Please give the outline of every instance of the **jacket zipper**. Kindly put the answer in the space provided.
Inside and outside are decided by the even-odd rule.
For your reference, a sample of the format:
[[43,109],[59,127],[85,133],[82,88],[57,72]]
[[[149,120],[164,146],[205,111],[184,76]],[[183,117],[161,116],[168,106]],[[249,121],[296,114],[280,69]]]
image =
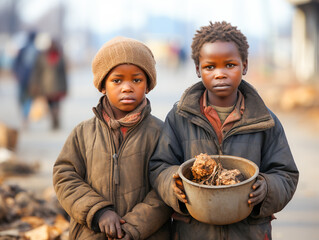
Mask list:
[[[116,205],[116,203],[115,205],[117,193],[120,182],[120,177],[119,162],[119,158],[121,154],[121,152],[130,134],[136,127],[139,123],[138,124],[128,131],[126,137],[120,146],[119,150],[118,148],[118,152],[117,154],[114,146],[114,142],[112,140],[113,146],[113,150],[114,154],[112,155],[113,163],[113,181],[114,185],[112,184],[114,186],[113,197],[113,201],[115,207]],[[119,210],[116,206],[115,208],[115,210],[117,211]],[[119,208],[121,207],[119,206],[118,206]]]
[[112,157],[113,157],[114,167],[114,183],[116,186],[117,188],[117,184],[118,186],[120,181],[119,177],[119,173],[118,160],[118,156],[115,152]]
[[[108,129],[109,137],[109,141],[111,144],[112,152],[114,152],[111,159],[111,166],[113,166],[113,169],[111,169],[111,174],[110,185],[111,187],[110,192],[110,196],[112,196],[113,206],[114,206],[114,210],[117,211],[117,207],[115,203],[116,203],[117,187],[117,183],[116,185],[114,180],[116,175],[115,171],[116,172],[118,173],[118,160],[118,156],[115,150],[114,143],[113,139],[111,137],[111,133],[109,129],[107,128]],[[117,167],[115,167],[116,165]],[[115,169],[117,168],[117,170]]]
[[[112,152],[114,152],[114,155],[113,153],[112,158],[113,172],[111,172],[111,180],[113,180],[110,185],[114,188],[114,191],[113,192],[111,188],[110,191],[110,196],[112,196],[114,207],[115,211],[119,211],[118,210],[115,203],[116,203],[116,199],[119,183],[120,185],[120,181],[119,162],[119,157],[124,144],[128,138],[129,134],[143,121],[141,121],[135,125],[131,130],[127,132],[127,135],[125,139],[122,143],[118,151],[118,155],[116,152],[114,142],[112,138],[111,137],[111,131],[107,126],[106,128],[108,129],[109,139],[112,144],[111,143]],[[94,112],[97,116],[103,123],[103,117],[100,115],[98,113],[95,109]]]

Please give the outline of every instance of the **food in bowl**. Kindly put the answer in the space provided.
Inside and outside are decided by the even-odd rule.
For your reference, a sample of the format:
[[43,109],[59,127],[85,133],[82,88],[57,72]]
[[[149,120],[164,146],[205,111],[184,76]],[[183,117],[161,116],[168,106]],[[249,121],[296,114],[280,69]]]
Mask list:
[[191,170],[193,177],[192,181],[200,184],[220,186],[218,185],[229,185],[238,183],[246,179],[244,176],[238,169],[229,169],[223,168],[221,162],[217,159],[212,158],[212,157],[205,153],[202,153],[196,156],[195,155],[195,160],[191,168]]
[[226,155],[210,155],[217,163],[220,162],[225,169],[237,169],[242,173],[245,178],[245,180],[235,184],[214,186],[216,185],[207,185],[194,182],[193,179],[191,168],[194,164],[195,158],[190,159],[181,164],[178,170],[178,173],[182,180],[187,200],[186,207],[191,216],[198,221],[209,224],[220,225],[225,225],[234,223],[242,220],[250,214],[253,208],[248,202],[249,193],[252,191],[252,187],[259,173],[259,168],[255,163],[247,159],[241,157]]

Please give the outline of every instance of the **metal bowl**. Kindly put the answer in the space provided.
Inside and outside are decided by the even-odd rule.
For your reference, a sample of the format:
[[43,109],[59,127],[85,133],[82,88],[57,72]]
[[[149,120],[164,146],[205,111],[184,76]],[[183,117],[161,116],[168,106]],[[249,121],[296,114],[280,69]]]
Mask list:
[[188,202],[186,206],[191,216],[201,222],[216,225],[225,225],[234,223],[242,220],[249,216],[252,210],[252,206],[249,206],[248,202],[249,194],[252,190],[252,186],[256,179],[259,173],[259,169],[257,165],[251,161],[240,157],[225,155],[209,155],[213,158],[217,160],[219,159],[223,167],[227,169],[238,169],[244,176],[246,180],[239,183],[230,185],[212,186],[196,183],[190,180],[192,175],[190,167],[191,168],[195,160],[195,158],[185,161],[179,168],[178,172],[182,180]]

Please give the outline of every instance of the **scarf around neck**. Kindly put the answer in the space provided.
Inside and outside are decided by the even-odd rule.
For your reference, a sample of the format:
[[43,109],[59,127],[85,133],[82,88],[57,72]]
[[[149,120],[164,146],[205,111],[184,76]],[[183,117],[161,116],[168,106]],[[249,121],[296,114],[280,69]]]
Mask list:
[[142,113],[145,108],[147,104],[147,99],[145,98],[133,111],[129,113],[124,117],[120,119],[115,119],[114,113],[111,106],[107,96],[105,96],[102,101],[102,115],[104,120],[111,130],[116,150],[118,150],[123,140],[125,139],[127,131],[134,126],[140,121],[142,117]]

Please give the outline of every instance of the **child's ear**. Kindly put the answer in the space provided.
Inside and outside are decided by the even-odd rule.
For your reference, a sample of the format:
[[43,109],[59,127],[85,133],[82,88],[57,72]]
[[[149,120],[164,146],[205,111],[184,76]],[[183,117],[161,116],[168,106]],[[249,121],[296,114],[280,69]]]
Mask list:
[[246,75],[248,68],[248,60],[246,60],[243,64],[243,70],[242,74],[245,75]]
[[105,96],[106,92],[106,89],[104,88],[103,87],[101,91]]
[[198,64],[197,66],[196,64],[196,73],[199,79],[200,77],[201,79],[201,74],[199,68]]

